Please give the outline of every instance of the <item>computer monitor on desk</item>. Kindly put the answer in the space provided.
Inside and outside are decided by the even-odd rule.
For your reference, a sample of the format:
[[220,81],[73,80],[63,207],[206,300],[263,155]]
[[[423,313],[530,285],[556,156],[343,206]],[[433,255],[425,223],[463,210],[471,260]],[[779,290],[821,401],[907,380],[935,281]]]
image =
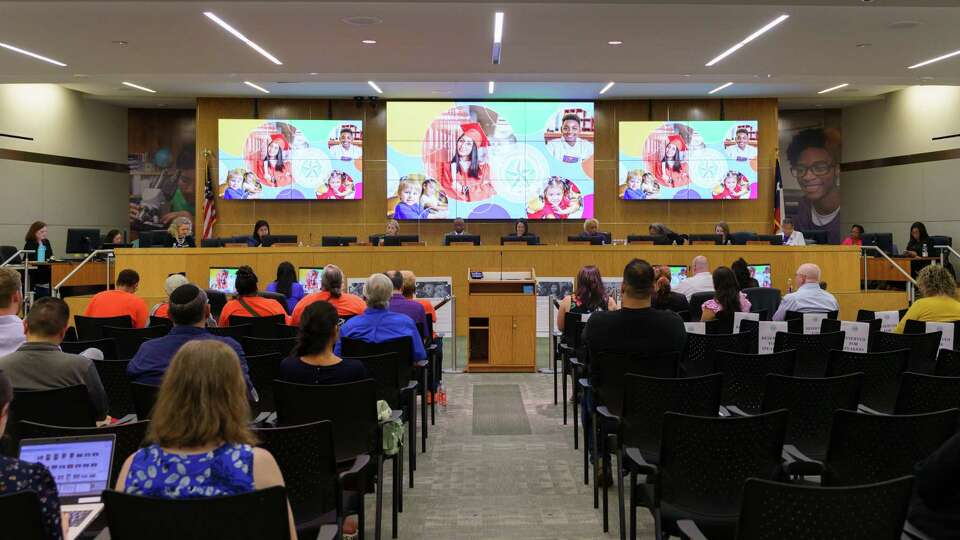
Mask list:
[[[889,255],[894,255],[893,233],[867,233],[862,235],[862,246],[876,246]],[[873,250],[865,250],[865,254],[873,256],[880,256]]]
[[481,245],[481,237],[478,235],[471,235],[463,234],[459,235],[455,234],[448,234],[444,236],[444,245],[448,246],[452,244],[471,244],[477,246]]
[[780,235],[758,235],[753,239],[747,242],[767,242],[771,245],[783,245],[783,237]]
[[829,243],[828,236],[828,232],[823,230],[812,230],[810,231],[801,231],[804,236],[805,242],[809,244],[816,244],[820,245]]
[[569,235],[568,238],[568,242],[587,242],[591,245],[602,245],[606,243],[606,238],[601,235],[588,236],[582,235]]
[[712,234],[692,234],[688,236],[688,238],[691,244],[709,244],[720,245],[722,240],[720,235]]
[[322,236],[321,241],[321,247],[338,247],[347,246],[351,244],[355,244],[357,241],[357,236]]
[[68,228],[67,235],[66,253],[78,253],[87,254],[99,248],[100,244],[100,230],[95,228]]
[[405,243],[414,243],[419,242],[419,235],[371,235],[369,238],[371,245],[394,246],[400,246]]
[[528,245],[539,245],[540,243],[539,237],[535,235],[526,235],[522,236],[502,236],[500,240],[501,246],[505,245],[509,243],[515,244],[519,244],[524,243]]
[[644,243],[651,242],[655,245],[672,245],[673,241],[666,236],[635,235],[627,235],[627,244],[636,243]]
[[269,235],[262,238],[262,246],[271,246],[274,244],[297,244],[298,240],[297,235]]

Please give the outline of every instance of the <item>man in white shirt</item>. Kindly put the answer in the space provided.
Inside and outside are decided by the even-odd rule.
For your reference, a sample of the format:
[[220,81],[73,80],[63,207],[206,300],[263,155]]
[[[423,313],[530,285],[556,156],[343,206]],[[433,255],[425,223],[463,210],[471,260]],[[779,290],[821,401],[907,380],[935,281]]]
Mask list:
[[757,158],[757,149],[749,144],[749,131],[744,128],[740,128],[736,131],[735,138],[736,144],[726,148],[726,153],[729,158],[738,161],[749,161]]
[[820,288],[821,269],[816,265],[811,263],[804,263],[798,269],[794,280],[798,286],[797,291],[784,296],[779,307],[771,319],[775,321],[783,321],[787,311],[806,313],[824,313],[839,310],[838,302],[832,294]]
[[713,281],[707,258],[701,255],[694,258],[689,271],[694,275],[688,277],[674,288],[675,292],[685,295],[689,301],[694,294],[698,292],[710,292],[714,291]]
[[781,223],[781,232],[783,240],[783,245],[792,246],[805,246],[806,244],[805,239],[802,232],[795,230],[793,220],[790,218],[784,218]]
[[591,157],[594,152],[593,144],[578,137],[581,127],[581,119],[575,114],[567,114],[562,117],[561,128],[561,137],[550,141],[546,146],[547,151],[555,158],[565,163],[577,163]]
[[23,300],[21,279],[18,272],[9,268],[0,268],[0,356],[7,355],[17,350],[26,340],[23,322],[18,315]]
[[335,160],[350,161],[362,158],[362,149],[352,144],[354,137],[353,131],[349,126],[345,126],[340,129],[339,138],[340,143],[330,149],[331,158]]

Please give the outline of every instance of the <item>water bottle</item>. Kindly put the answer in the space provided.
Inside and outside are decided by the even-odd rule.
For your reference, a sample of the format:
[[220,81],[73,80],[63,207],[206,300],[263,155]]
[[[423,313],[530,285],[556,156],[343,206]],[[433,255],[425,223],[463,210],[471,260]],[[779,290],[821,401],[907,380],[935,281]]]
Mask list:
[[928,257],[928,247],[926,243],[923,243],[922,246],[922,257]]
[[37,249],[37,254],[36,260],[41,263],[46,261],[46,247],[44,243],[40,243]]
[[793,292],[792,283],[792,279],[788,278],[787,283],[787,289],[788,293],[792,293]]

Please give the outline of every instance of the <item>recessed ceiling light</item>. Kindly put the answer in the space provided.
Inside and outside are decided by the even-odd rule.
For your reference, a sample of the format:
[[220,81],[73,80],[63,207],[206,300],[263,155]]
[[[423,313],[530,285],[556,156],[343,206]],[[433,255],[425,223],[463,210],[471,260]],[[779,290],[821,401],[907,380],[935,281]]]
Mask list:
[[683,77],[687,78],[692,77],[692,74],[683,74]]
[[502,39],[504,19],[504,12],[496,12],[494,22],[494,31],[492,51],[492,63],[495,65],[499,65],[501,61],[502,51]]
[[707,93],[711,95],[713,94],[721,91],[733,85],[735,83],[731,82],[728,82],[716,88],[715,88]]
[[310,72],[309,75],[314,76],[318,75],[320,73],[316,72]]
[[73,77],[76,78],[88,78],[89,76],[89,75],[81,73],[76,73],[78,74],[73,74]]
[[233,35],[233,36],[242,41],[276,65],[282,65],[282,62],[259,45],[248,38],[240,32],[211,12],[204,12],[204,15],[211,20]]
[[124,81],[121,83],[126,86],[150,93],[156,93],[156,91],[152,89],[133,83]]
[[723,59],[730,55],[787,19],[789,15],[783,14],[778,17],[733,46],[722,53],[707,63],[705,67],[711,67]]
[[62,67],[66,67],[67,64],[58,61],[14,46],[6,43],[0,42],[0,47],[22,54]]
[[493,94],[495,89],[495,82],[493,81],[489,81],[488,86],[488,94]]
[[824,94],[849,86],[849,83],[844,83],[824,89],[818,92],[818,94]]
[[126,46],[128,45],[128,41],[122,40],[114,40],[110,43],[117,45],[122,46],[120,47]]
[[960,49],[943,55],[938,57],[927,60],[913,65],[908,67],[908,69],[913,69],[925,66],[942,60],[950,58],[955,56],[960,55]]
[[865,43],[860,43],[856,44],[856,47],[859,48],[867,48],[872,46],[872,43],[863,42]]
[[268,93],[269,95],[270,91],[250,81],[244,81],[244,85],[245,84],[263,93]]
[[383,92],[382,90],[374,81],[370,80],[369,82],[368,80],[368,85],[375,90],[378,94],[382,94]]
[[383,21],[382,18],[375,16],[350,16],[339,19],[344,23],[356,26],[369,26],[379,24]]
[[623,41],[617,40],[610,40],[612,41],[608,41],[608,45],[617,46],[622,45],[623,43]]
[[366,39],[362,40],[363,45],[364,44],[369,44],[367,45],[376,44],[377,42],[377,41],[372,39]]
[[923,81],[931,81],[935,79],[934,77],[928,76],[923,76],[925,77],[920,77],[920,80]]
[[908,20],[903,21],[899,21],[889,24],[887,28],[897,30],[911,29],[916,27],[920,25],[920,22],[916,21]]
[[610,81],[600,90],[599,94],[603,95],[604,94],[610,90],[615,84],[615,82],[614,81]]

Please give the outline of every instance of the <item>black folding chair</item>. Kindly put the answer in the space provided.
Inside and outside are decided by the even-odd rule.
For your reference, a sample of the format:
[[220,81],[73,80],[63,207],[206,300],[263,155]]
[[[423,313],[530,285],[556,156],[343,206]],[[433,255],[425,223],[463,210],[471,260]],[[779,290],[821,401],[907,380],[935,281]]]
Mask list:
[[907,369],[911,372],[929,374],[934,373],[937,355],[940,347],[941,331],[917,334],[902,334],[883,332],[878,332],[871,335],[869,346],[870,352],[883,352],[895,350],[907,349],[911,351]]
[[114,327],[106,325],[101,328],[102,333],[105,338],[110,338],[114,339],[117,345],[117,353],[123,359],[132,359],[136,354],[142,344],[148,340],[164,336],[169,332],[172,326],[148,326],[144,328],[134,328]]
[[940,376],[955,377],[960,376],[960,351],[947,349],[940,349],[937,357],[937,361],[934,375]]
[[755,342],[757,335],[751,332],[742,332],[735,334],[700,334],[688,333],[686,347],[680,363],[680,375],[685,377],[694,376],[700,376],[716,372],[715,360],[717,351],[741,352],[743,353],[750,352],[750,346]]
[[129,316],[105,317],[88,317],[80,315],[74,315],[74,323],[76,327],[78,336],[78,340],[82,341],[103,339],[105,337],[102,332],[102,327],[107,326],[127,328],[133,328],[133,319]]
[[860,399],[861,404],[876,412],[891,413],[894,408],[899,387],[900,377],[906,369],[910,352],[904,349],[897,351],[866,353],[861,353],[836,350],[831,350],[826,373],[827,378],[861,372],[864,376]]
[[792,349],[770,354],[759,354],[718,351],[716,355],[716,370],[723,374],[723,388],[721,404],[727,407],[734,407],[748,414],[755,414],[760,412],[764,394],[767,374],[792,375],[796,359],[796,351]]
[[943,377],[914,373],[909,371],[902,374],[894,412],[898,415],[926,413],[956,408],[960,407],[960,377]]
[[157,394],[160,386],[156,386],[142,383],[130,382],[130,388],[133,396],[137,417],[140,420],[150,419],[152,411],[157,399]]
[[10,405],[10,421],[8,425],[11,437],[17,437],[15,426],[18,421],[31,421],[39,423],[72,427],[94,427],[98,419],[85,384],[66,387],[49,390],[14,390],[14,398]]
[[207,329],[211,334],[223,337],[229,337],[234,339],[239,342],[244,338],[252,335],[252,324],[242,324],[241,325],[216,327],[207,327]]
[[12,539],[23,540],[45,540],[49,538],[45,530],[41,504],[37,492],[27,490],[23,491],[0,494],[0,523],[3,523],[4,536]]
[[251,404],[252,412],[276,411],[273,388],[273,381],[279,377],[280,365],[285,356],[280,351],[257,355],[245,355],[249,373],[250,380],[257,392],[259,400]]
[[109,408],[109,414],[115,418],[122,418],[127,415],[135,412],[135,404],[129,384],[129,378],[126,372],[129,360],[92,360],[108,398]]
[[168,326],[172,327],[173,325],[172,320],[166,317],[159,317],[151,314],[148,325],[152,327],[155,326]]
[[797,350],[797,360],[793,376],[817,378],[823,377],[825,373],[830,350],[843,349],[845,337],[845,331],[822,334],[807,334],[788,332],[777,332],[774,344],[774,351],[778,352],[790,349]]
[[289,356],[296,346],[297,342],[297,338],[269,338],[243,337],[240,341],[246,356],[254,356],[272,354],[279,354],[283,358]]
[[259,317],[254,317],[235,315],[231,315],[228,320],[230,326],[250,324],[252,328],[250,336],[258,338],[277,338],[277,325],[284,325],[286,320],[285,315],[281,314]]
[[86,350],[92,348],[100,350],[103,354],[104,360],[115,360],[119,359],[116,341],[112,338],[102,338],[97,340],[62,342],[60,346],[62,352],[73,354],[80,354]]

